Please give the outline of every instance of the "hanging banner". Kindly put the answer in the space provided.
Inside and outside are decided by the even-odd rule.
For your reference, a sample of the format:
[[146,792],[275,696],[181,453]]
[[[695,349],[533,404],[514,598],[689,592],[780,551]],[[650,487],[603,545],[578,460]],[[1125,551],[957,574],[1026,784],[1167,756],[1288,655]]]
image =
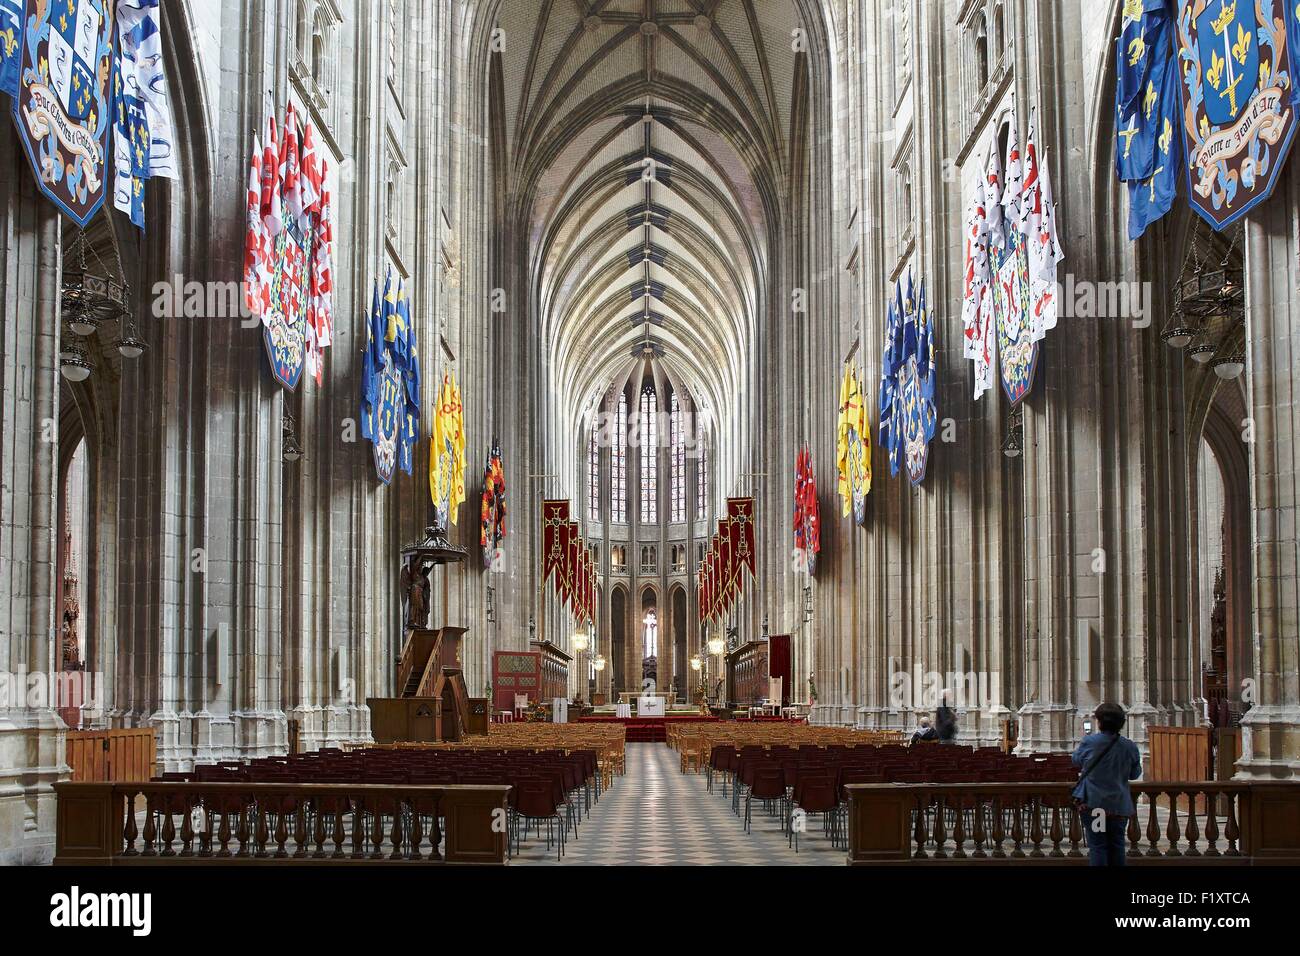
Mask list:
[[495,441],[485,465],[481,501],[481,519],[480,542],[485,568],[492,569],[502,541],[506,535],[505,477],[500,446]]
[[928,461],[928,454],[937,424],[935,401],[935,349],[932,318],[926,306],[924,279],[917,299],[913,299],[910,292],[904,302],[906,311],[904,340],[915,342],[899,371],[898,392],[899,409],[895,421],[900,424],[904,455],[904,466],[911,484],[916,487],[925,479]]
[[1295,135],[1294,55],[1287,25],[1296,14],[1286,6],[1296,0],[1180,0],[1177,35],[1178,55],[1183,68],[1181,125],[1187,151],[1189,198],[1193,208],[1218,231],[1231,225],[1272,194]]
[[567,543],[566,538],[569,525],[569,502],[565,500],[544,500],[542,510],[543,535],[542,533],[543,582],[549,581],[553,572],[563,575]]
[[65,215],[84,228],[104,204],[108,191],[108,150],[113,117],[111,80],[113,72],[112,18],[104,0],[27,0],[24,11],[24,27],[17,92],[12,107],[21,141],[40,189]]
[[733,561],[738,590],[742,583],[741,570],[748,570],[751,577],[756,576],[754,517],[754,499],[751,497],[727,498],[728,520],[727,524],[730,535],[729,546]]
[[378,477],[385,485],[390,484],[396,470],[404,416],[398,413],[404,410],[404,389],[401,375],[390,352],[385,351],[382,368],[378,377],[376,405],[374,409],[373,434],[373,452]]
[[870,435],[865,394],[855,365],[847,365],[841,385],[839,415],[837,425],[837,489],[842,502],[842,517],[852,514],[856,524],[863,525],[866,519],[866,499],[872,485]]
[[0,92],[13,97],[18,94],[23,41],[24,7],[24,0],[0,0]]
[[1029,311],[1030,294],[1027,255],[1020,232],[1012,232],[1007,248],[994,251],[995,270],[993,295],[1001,378],[1005,394],[1012,404],[1017,404],[1028,394],[1033,384],[1040,344],[1034,340]]
[[806,571],[810,576],[815,575],[817,554],[820,550],[820,519],[816,485],[810,451],[805,447],[799,451],[796,462],[794,528],[796,569]]

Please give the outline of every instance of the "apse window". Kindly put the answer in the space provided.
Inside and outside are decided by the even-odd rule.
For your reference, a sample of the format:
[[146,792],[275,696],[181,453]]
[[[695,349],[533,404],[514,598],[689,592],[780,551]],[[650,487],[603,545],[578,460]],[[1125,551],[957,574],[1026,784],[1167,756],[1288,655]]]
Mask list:
[[640,419],[639,433],[641,476],[640,519],[643,524],[651,524],[657,522],[657,397],[652,387],[647,387],[641,394],[639,415]]

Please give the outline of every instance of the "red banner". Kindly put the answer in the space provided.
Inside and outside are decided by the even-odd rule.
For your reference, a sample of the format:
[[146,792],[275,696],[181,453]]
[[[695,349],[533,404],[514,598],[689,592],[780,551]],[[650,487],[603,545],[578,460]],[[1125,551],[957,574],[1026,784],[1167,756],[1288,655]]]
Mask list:
[[576,522],[571,521],[567,524],[565,546],[565,562],[564,573],[562,577],[563,585],[561,593],[572,609],[576,610],[578,606],[578,566],[581,543],[579,528]]
[[730,545],[737,586],[741,584],[740,578],[741,568],[747,569],[752,577],[756,574],[755,556],[754,501],[752,497],[727,499],[728,517],[728,526],[731,536]]
[[543,533],[542,537],[543,555],[543,583],[550,580],[552,572],[558,570],[557,589],[561,587],[560,581],[565,572],[566,543],[565,539],[569,522],[569,502],[565,500],[543,500]]

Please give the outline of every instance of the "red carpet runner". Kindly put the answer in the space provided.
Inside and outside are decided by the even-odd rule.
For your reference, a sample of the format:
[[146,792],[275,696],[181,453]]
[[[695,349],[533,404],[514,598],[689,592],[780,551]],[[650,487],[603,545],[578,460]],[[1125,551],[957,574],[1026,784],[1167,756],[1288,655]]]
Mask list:
[[716,721],[717,717],[697,715],[675,715],[666,717],[624,718],[602,716],[582,717],[577,721],[584,723],[621,723],[625,725],[627,742],[667,742],[666,726],[668,722],[707,722]]

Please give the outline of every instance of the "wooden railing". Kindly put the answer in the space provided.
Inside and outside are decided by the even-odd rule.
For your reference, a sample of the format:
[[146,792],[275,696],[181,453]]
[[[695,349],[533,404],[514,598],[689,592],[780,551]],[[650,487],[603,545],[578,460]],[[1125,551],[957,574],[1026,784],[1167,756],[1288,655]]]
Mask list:
[[67,783],[54,784],[57,800],[56,865],[150,865],[184,863],[428,863],[504,865],[507,856],[507,786],[471,785],[454,786],[161,782],[139,783]]
[[[1087,859],[1086,839],[1067,784],[1033,783],[979,784],[849,784],[849,864],[934,863],[1078,862]],[[1193,783],[1133,783],[1132,788],[1138,815],[1129,819],[1127,853],[1131,863],[1242,864],[1300,862],[1300,784],[1259,782],[1201,782]]]

